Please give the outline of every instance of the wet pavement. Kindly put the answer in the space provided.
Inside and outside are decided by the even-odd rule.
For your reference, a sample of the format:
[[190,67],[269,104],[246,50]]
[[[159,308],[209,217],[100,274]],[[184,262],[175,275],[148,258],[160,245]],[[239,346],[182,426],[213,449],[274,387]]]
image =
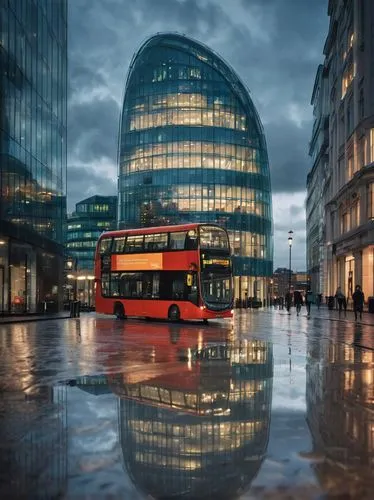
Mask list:
[[139,320],[120,321],[90,313],[74,319],[0,325],[0,498],[69,498],[180,499],[329,498],[372,498],[374,451],[374,330],[371,317],[365,316],[360,324],[322,311],[311,318],[269,311],[237,311],[233,321],[219,321],[204,325],[197,323],[172,324]]

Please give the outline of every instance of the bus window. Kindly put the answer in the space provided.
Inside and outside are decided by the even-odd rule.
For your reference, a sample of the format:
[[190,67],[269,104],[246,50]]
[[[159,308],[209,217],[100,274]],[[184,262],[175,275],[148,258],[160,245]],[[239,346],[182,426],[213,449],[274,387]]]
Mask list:
[[188,300],[196,305],[198,305],[198,298],[197,277],[197,273],[195,272],[193,273],[188,273],[186,277],[187,296]]
[[185,245],[186,250],[196,250],[198,246],[197,244],[198,242],[197,236],[197,232],[195,230],[191,230],[189,231],[188,231],[186,239],[186,247]]
[[111,273],[110,288],[110,295],[114,297],[145,299],[155,299],[159,298],[159,294],[160,274],[157,272],[132,272],[118,273]]
[[142,235],[135,235],[131,236],[128,236],[127,239],[125,249],[125,253],[134,253],[143,252],[144,248],[144,236]]
[[203,249],[210,249],[229,250],[229,243],[227,233],[222,229],[218,227],[214,226],[200,226],[199,230],[200,234],[200,247]]
[[183,273],[176,273],[173,280],[172,281],[172,300],[183,300],[184,298],[184,279]]
[[145,235],[144,247],[146,252],[157,251],[162,251],[167,249],[168,241],[168,237],[167,233],[161,233],[159,234],[153,234]]
[[100,241],[99,247],[99,251],[100,255],[102,255],[106,253],[110,253],[111,244],[112,242],[112,238],[102,238]]
[[186,273],[182,271],[164,271],[160,273],[160,292],[159,292],[161,300],[188,300],[188,289],[186,283]]
[[111,273],[110,280],[110,295],[114,297],[118,297],[121,296],[120,285],[121,281],[120,280],[120,273]]
[[124,253],[124,248],[126,237],[115,237],[114,240],[113,249],[113,253]]
[[104,274],[103,272],[101,280],[101,286],[102,296],[106,297],[110,296],[110,287],[109,274]]
[[186,236],[186,232],[174,232],[170,233],[170,249],[173,250],[183,250],[185,247]]

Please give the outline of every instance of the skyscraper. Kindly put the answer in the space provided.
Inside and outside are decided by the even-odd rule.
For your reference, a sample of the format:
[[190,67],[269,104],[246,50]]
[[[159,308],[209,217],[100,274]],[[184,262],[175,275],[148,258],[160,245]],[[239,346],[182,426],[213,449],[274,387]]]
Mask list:
[[0,51],[1,77],[0,82],[0,151],[1,155],[0,182],[1,195],[0,208],[0,313],[35,312],[42,308],[45,301],[53,302],[57,309],[62,297],[63,263],[63,225],[66,209],[66,146],[67,42],[67,0],[46,1],[42,2],[3,0],[0,9],[1,36]]
[[203,45],[184,36],[175,34],[157,34],[146,41],[135,55],[131,63],[126,85],[121,121],[119,147],[119,227],[123,228],[191,222],[214,222],[226,227],[229,233],[233,254],[236,296],[265,298],[266,294],[266,278],[272,275],[272,218],[270,178],[265,138],[260,120],[248,92],[234,71],[215,53]]

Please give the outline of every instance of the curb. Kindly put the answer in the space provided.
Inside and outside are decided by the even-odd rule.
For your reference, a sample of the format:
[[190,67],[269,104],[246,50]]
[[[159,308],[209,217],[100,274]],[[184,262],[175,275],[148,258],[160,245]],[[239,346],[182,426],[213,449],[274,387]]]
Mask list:
[[[350,319],[342,317],[342,318],[325,315],[312,314],[309,319],[317,319],[338,322],[343,322],[347,324],[359,325],[370,326],[374,326],[374,324],[369,322],[365,322],[364,315],[362,320],[356,322],[354,318]],[[287,316],[296,317],[296,313],[292,313],[289,315],[284,308],[284,310],[272,310],[280,315]],[[272,311],[268,311],[264,308],[260,311],[268,314],[272,314]],[[372,314],[365,311],[364,310],[364,314]],[[353,314],[353,311],[347,311],[350,312]],[[306,317],[306,315],[299,315]]]
[[15,324],[20,323],[25,323],[41,321],[59,320],[66,319],[78,319],[76,318],[70,318],[70,316],[59,316],[55,317],[39,317],[31,318],[33,317],[22,319],[15,319],[11,320],[0,321],[0,327],[3,325]]

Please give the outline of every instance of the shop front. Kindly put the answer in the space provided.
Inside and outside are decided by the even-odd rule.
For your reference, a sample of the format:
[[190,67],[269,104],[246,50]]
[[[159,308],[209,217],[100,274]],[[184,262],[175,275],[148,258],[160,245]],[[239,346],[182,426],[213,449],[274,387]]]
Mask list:
[[0,235],[0,314],[23,314],[45,312],[58,312],[60,300],[59,288],[62,258],[25,242]]

